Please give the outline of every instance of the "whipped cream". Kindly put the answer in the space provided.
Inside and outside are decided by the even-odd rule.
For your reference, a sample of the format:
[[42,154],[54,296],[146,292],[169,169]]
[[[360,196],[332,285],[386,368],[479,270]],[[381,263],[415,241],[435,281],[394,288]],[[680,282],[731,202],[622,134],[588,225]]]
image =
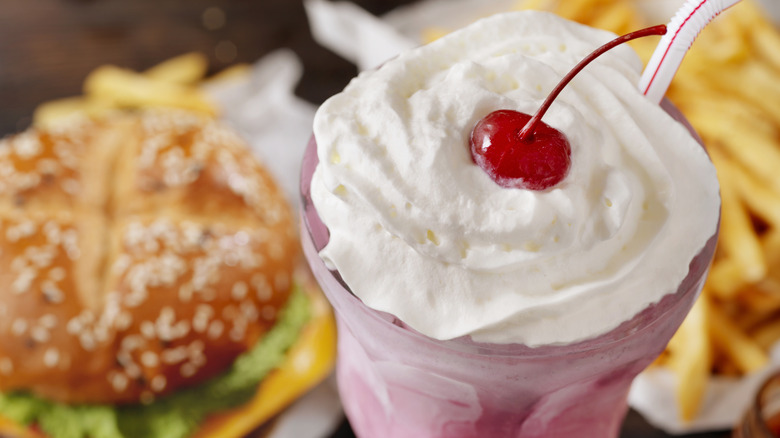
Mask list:
[[315,116],[314,129],[320,163],[312,179],[312,200],[331,237],[320,255],[331,269],[337,269],[354,294],[370,307],[393,314],[417,331],[440,340],[468,335],[478,342],[521,343],[533,346],[574,342],[604,334],[677,289],[688,272],[689,263],[716,231],[720,203],[715,172],[703,149],[685,128],[636,90],[643,64],[625,44],[600,57],[575,78],[553,104],[543,121],[565,133],[572,146],[572,167],[562,183],[544,192],[500,187],[470,158],[468,137],[476,122],[495,109],[510,109],[533,114],[561,78],[588,53],[616,36],[541,12],[524,11],[493,16],[385,63],[378,69],[360,74],[340,93],[323,104]]

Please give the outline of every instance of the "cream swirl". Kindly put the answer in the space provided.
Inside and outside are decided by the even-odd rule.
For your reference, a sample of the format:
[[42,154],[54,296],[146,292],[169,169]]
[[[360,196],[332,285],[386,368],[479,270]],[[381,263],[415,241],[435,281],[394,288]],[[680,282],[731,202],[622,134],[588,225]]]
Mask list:
[[573,342],[603,334],[676,289],[688,271],[688,264],[716,230],[719,204],[716,174],[702,148],[684,127],[638,93],[637,84],[642,64],[630,48],[623,46],[603,56],[580,73],[555,101],[544,121],[565,133],[572,146],[572,167],[564,181],[547,192],[501,188],[471,160],[468,145],[469,132],[482,117],[497,109],[511,109],[532,114],[564,74],[596,47],[613,38],[613,34],[572,23],[546,13],[524,11],[494,16],[391,60],[376,70],[363,73],[318,109],[314,126],[320,160],[312,184],[312,197],[319,215],[330,231],[330,241],[320,254],[329,266],[338,270],[352,291],[370,307],[393,314],[418,331],[440,340],[469,335],[478,341],[535,345]]

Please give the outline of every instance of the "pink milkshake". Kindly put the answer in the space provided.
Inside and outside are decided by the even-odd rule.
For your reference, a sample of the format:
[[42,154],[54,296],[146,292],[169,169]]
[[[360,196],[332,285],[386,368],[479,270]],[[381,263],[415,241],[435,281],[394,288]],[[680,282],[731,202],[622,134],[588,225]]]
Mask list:
[[548,120],[572,140],[572,170],[557,187],[540,192],[496,186],[468,159],[468,134],[477,120],[492,111],[508,107],[526,111],[543,100],[552,77],[610,36],[542,13],[520,13],[491,18],[442,41],[392,61],[375,72],[360,75],[340,96],[322,106],[302,167],[302,233],[305,255],[336,312],[339,330],[338,383],[345,411],[358,437],[616,437],[626,410],[626,396],[632,379],[661,352],[700,292],[716,242],[719,201],[714,171],[683,117],[667,104],[662,110],[632,94],[629,87],[642,69],[625,50],[573,85]]

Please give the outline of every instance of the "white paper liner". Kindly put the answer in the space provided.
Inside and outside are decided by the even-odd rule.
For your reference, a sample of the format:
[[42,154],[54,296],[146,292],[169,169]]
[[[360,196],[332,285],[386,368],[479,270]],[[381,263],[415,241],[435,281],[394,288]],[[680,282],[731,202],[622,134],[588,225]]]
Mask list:
[[272,432],[264,438],[316,438],[325,437],[331,434],[343,420],[343,410],[340,402],[334,376],[332,376],[292,405],[275,423]]
[[[492,13],[510,10],[518,2],[510,0],[428,0],[398,9],[379,19],[363,11],[356,11],[356,5],[322,0],[306,0],[305,5],[314,33],[315,40],[354,63],[362,70],[372,68],[402,51],[420,44],[424,30],[437,27],[456,29]],[[741,417],[760,384],[767,375],[780,367],[780,357],[773,356],[773,364],[758,372],[740,379],[712,378],[699,416],[694,422],[682,423],[679,419],[674,390],[674,378],[668,369],[656,368],[646,371],[637,378],[630,393],[629,404],[647,419],[652,425],[669,433],[677,434],[731,429]],[[641,10],[654,14],[651,19],[665,24],[685,0],[636,0]],[[775,0],[764,0],[772,15],[780,19],[780,3]],[[387,34],[393,37],[383,39]]]
[[324,46],[357,65],[360,70],[364,70],[374,68],[402,51],[412,48],[418,43],[407,38],[387,23],[374,16],[352,3],[346,2],[331,2],[323,0],[311,0],[304,3],[314,38]]
[[302,63],[291,50],[281,49],[267,55],[253,65],[249,75],[217,82],[206,86],[204,91],[219,104],[222,119],[235,128],[250,144],[253,150],[263,161],[284,190],[293,206],[297,206],[299,197],[299,175],[303,152],[311,135],[315,106],[295,96],[294,89],[302,74]]

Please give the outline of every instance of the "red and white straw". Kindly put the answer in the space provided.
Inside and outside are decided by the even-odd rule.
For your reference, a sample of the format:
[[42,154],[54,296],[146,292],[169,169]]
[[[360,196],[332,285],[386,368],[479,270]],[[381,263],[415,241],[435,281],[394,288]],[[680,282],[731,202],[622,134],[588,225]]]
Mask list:
[[655,102],[660,103],[664,96],[685,55],[701,31],[720,13],[739,2],[741,0],[688,0],[678,11],[667,26],[668,32],[662,38],[641,77],[639,85],[641,91],[650,99]]

